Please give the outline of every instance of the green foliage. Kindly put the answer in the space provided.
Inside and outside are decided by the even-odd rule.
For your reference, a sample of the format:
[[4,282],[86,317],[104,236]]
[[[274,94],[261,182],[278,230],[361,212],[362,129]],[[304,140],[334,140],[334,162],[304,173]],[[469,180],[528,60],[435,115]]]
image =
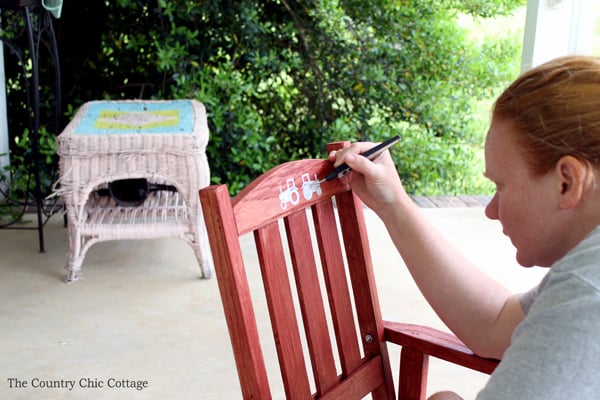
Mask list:
[[398,131],[403,132],[402,149],[395,149],[393,154],[400,164],[399,168],[402,180],[409,186],[409,192],[421,194],[428,194],[432,193],[454,195],[467,193],[476,194],[490,193],[492,189],[491,184],[482,178],[483,166],[481,158],[474,146],[462,141],[447,139],[437,136],[430,136],[424,131],[413,126],[398,126]]
[[[0,171],[0,224],[5,224],[11,222],[20,222],[23,214],[25,205],[22,200],[33,198],[29,195],[37,192],[36,183],[33,172],[35,159],[32,154],[30,131],[26,128],[21,135],[16,136],[10,145],[11,149],[10,154],[11,164],[3,167]],[[39,133],[39,155],[37,159],[39,173],[40,193],[43,197],[49,194],[54,180],[54,166],[56,162],[56,145],[55,136],[47,131],[45,127],[41,127]]]
[[[72,82],[71,101],[75,106],[88,99],[137,97],[198,99],[207,106],[211,136],[208,152],[213,182],[227,183],[233,194],[264,170],[289,159],[322,156],[326,142],[340,140],[381,140],[397,132],[403,136],[403,144],[395,152],[398,167],[409,192],[429,194],[476,193],[487,190],[481,183],[481,133],[485,128],[480,107],[518,74],[519,38],[516,32],[475,42],[457,22],[462,14],[484,19],[507,14],[525,2],[521,0],[313,0],[165,1],[120,0],[99,5],[73,4],[65,9],[63,32],[69,33],[67,9],[92,10],[94,17],[78,16],[97,23],[99,43],[90,43],[85,58],[70,57],[67,62],[74,62],[78,82]],[[80,87],[82,79],[86,79],[85,88]]]
[[[35,183],[31,173],[33,166],[32,152],[30,140],[29,130],[25,129],[22,135],[16,136],[14,140],[11,144],[11,165],[5,166],[2,174],[0,174],[0,184],[8,184],[9,180],[12,182],[11,187],[11,195],[19,199],[26,197],[26,193],[35,190]],[[41,193],[49,194],[48,190],[52,184],[54,177],[49,169],[42,167],[45,165],[53,165],[55,161],[56,149],[56,144],[55,137],[42,127],[39,133],[39,161],[41,187],[47,189]]]
[[[210,139],[207,151],[210,159],[212,179],[214,183],[227,183],[230,191],[236,192],[242,189],[248,182],[249,177],[255,176],[264,171],[265,166],[271,167],[279,161],[275,156],[275,136],[266,133],[263,127],[263,119],[260,113],[248,99],[254,95],[255,88],[247,82],[247,78],[240,72],[223,64],[222,69],[210,68],[206,67],[197,73],[194,79],[198,82],[199,86],[193,97],[201,99],[209,111],[208,117],[210,122]],[[190,93],[181,93],[184,97]]]

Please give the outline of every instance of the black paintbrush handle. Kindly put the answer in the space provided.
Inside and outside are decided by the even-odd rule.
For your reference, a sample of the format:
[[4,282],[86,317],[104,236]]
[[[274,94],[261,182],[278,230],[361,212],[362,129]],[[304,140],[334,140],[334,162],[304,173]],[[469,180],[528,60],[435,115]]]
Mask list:
[[[380,154],[387,149],[400,141],[400,136],[397,135],[387,140],[360,154],[362,156],[372,160],[376,158]],[[345,175],[349,173],[352,169],[345,163],[344,163],[337,167],[330,173],[325,177],[324,181],[328,181],[336,178],[340,178]]]

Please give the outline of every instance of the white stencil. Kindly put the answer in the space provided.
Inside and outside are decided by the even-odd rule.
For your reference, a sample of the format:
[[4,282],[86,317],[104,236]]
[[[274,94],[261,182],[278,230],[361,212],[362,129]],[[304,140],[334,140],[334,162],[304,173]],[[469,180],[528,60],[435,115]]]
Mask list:
[[290,178],[286,180],[287,188],[284,190],[282,190],[281,186],[279,187],[280,193],[279,192],[280,205],[282,209],[286,209],[289,201],[293,205],[297,205],[299,201],[300,197],[299,195],[299,191],[294,182],[294,178]]
[[[285,191],[280,185],[279,190],[279,195],[280,205],[282,209],[286,209],[289,203],[295,206],[300,202],[300,193],[298,187],[296,186],[294,178],[287,178]],[[322,189],[315,173],[314,180],[311,180],[309,174],[306,173],[301,176],[302,184],[302,192],[305,200],[310,200],[315,192],[319,197],[322,193]]]
[[317,197],[318,196],[322,195],[322,191],[319,180],[317,178],[316,173],[314,176],[315,179],[311,181],[308,173],[302,174],[302,186],[304,198],[308,200],[312,199],[313,193],[317,193]]

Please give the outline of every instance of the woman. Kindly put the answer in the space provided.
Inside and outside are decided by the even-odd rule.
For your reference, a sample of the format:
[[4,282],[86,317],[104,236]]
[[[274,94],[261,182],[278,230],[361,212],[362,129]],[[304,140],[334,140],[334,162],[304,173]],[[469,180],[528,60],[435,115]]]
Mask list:
[[[600,59],[586,56],[569,56],[550,61],[525,73],[506,89],[495,103],[485,145],[485,174],[496,186],[496,192],[485,211],[487,217],[498,220],[515,247],[517,261],[524,267],[539,266],[549,268],[549,272],[538,286],[523,294],[514,294],[475,267],[445,240],[422,215],[404,190],[388,152],[373,161],[356,156],[373,145],[358,142],[329,156],[338,165],[344,161],[355,171],[348,178],[353,189],[382,220],[421,291],[436,312],[453,332],[478,355],[502,360],[486,385],[477,396],[477,400],[594,399],[600,398],[600,237],[600,116]],[[461,399],[455,393],[445,392],[433,395],[430,399]]]

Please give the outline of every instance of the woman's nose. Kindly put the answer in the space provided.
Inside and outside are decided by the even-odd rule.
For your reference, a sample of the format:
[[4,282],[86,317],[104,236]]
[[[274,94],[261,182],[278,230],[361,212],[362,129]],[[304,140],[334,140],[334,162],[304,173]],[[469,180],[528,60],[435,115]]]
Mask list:
[[498,219],[498,197],[495,193],[491,200],[488,204],[485,209],[485,214],[489,219],[496,220]]

